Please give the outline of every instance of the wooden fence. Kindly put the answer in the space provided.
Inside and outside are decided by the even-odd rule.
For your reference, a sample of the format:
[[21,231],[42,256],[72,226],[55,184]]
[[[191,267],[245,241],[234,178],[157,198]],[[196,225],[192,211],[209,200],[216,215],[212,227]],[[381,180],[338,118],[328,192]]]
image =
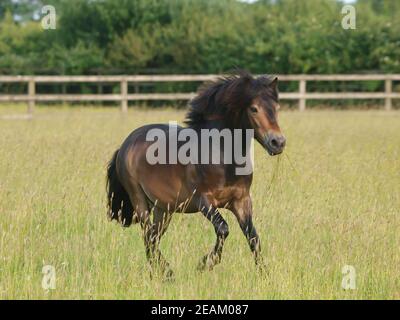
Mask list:
[[[128,108],[128,101],[147,100],[190,100],[196,93],[130,93],[128,83],[133,84],[155,82],[202,82],[216,79],[219,75],[142,75],[128,76],[122,75],[120,76],[0,76],[0,83],[28,83],[28,90],[27,94],[15,94],[11,95],[0,94],[0,102],[28,102],[28,114],[33,113],[36,102],[51,101],[119,101],[121,104],[121,111],[126,112]],[[393,81],[400,81],[400,74],[370,74],[368,75],[278,75],[279,80],[284,81],[295,81],[299,82],[299,88],[298,92],[284,92],[280,93],[280,100],[299,100],[299,110],[303,112],[306,108],[306,100],[345,99],[383,99],[385,102],[385,110],[391,110],[392,106],[392,99],[400,99],[400,92],[392,92]],[[113,83],[119,83],[120,87],[120,94],[36,94],[36,85],[39,83]],[[307,92],[307,81],[385,81],[385,91],[381,92]]]

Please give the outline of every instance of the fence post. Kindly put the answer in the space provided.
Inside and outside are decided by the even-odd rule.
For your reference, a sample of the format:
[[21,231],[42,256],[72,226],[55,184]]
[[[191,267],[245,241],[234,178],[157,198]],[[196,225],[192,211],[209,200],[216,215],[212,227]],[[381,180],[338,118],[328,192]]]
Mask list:
[[128,93],[128,83],[126,78],[125,77],[122,81],[121,79],[121,111],[125,113],[126,112],[128,111],[128,101],[127,97]]
[[385,91],[386,95],[385,102],[385,109],[386,111],[390,111],[392,108],[392,100],[390,96],[392,93],[392,80],[390,79],[386,79],[385,82]]
[[28,114],[31,115],[33,114],[35,106],[35,80],[33,76],[28,82]]
[[306,100],[305,96],[306,92],[306,80],[302,79],[299,83],[299,92],[300,96],[299,101],[299,109],[300,111],[304,111],[306,108]]

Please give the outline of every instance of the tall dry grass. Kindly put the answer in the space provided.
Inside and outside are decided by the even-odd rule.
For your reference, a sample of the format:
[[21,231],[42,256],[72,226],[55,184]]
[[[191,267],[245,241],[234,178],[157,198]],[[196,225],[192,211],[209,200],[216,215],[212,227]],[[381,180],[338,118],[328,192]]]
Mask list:
[[[281,157],[271,158],[257,145],[255,157],[255,177],[251,192],[254,200],[255,223],[262,240],[263,252],[268,261],[269,274],[261,277],[256,271],[247,244],[233,216],[228,211],[223,211],[231,230],[224,249],[222,263],[211,272],[200,273],[195,270],[199,259],[212,248],[215,238],[212,225],[199,214],[174,216],[170,227],[162,240],[161,249],[175,271],[176,281],[169,283],[150,279],[139,226],[124,229],[107,221],[105,203],[105,169],[112,152],[132,129],[145,123],[184,119],[184,113],[173,109],[155,110],[131,110],[127,116],[121,116],[117,110],[88,108],[40,108],[33,120],[0,119],[0,298],[77,299],[157,299],[287,299],[292,298],[341,299],[364,298],[377,299],[400,298],[400,218],[400,113],[372,111],[358,112],[317,111],[281,113],[281,125],[288,139],[287,149]],[[53,265],[56,271],[56,289],[46,292],[41,286],[43,265]],[[342,290],[343,265],[353,265],[356,271],[356,290]],[[2,107],[1,114],[9,113],[12,107]]]

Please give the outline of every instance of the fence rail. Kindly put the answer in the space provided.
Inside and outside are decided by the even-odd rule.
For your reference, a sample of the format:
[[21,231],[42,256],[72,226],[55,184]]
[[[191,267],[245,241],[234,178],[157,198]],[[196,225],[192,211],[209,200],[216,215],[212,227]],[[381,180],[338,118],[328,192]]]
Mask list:
[[[0,83],[28,83],[28,90],[27,94],[0,94],[0,102],[28,102],[28,113],[33,113],[36,102],[63,101],[119,101],[121,104],[121,111],[126,112],[128,108],[128,101],[149,100],[189,100],[194,97],[195,93],[129,93],[129,83],[156,82],[200,82],[209,81],[217,79],[220,75],[136,75],[132,76],[122,75],[116,76],[0,76]],[[392,99],[400,99],[400,92],[393,92],[393,81],[400,81],[400,74],[371,74],[367,75],[363,74],[355,75],[277,75],[281,81],[297,81],[299,84],[299,92],[286,92],[279,94],[282,100],[299,100],[299,111],[305,111],[307,100],[344,99],[384,99],[385,103],[385,110],[392,110]],[[119,83],[120,87],[120,94],[36,94],[36,86],[39,83]],[[385,85],[385,91],[381,92],[307,92],[307,81],[384,81]]]

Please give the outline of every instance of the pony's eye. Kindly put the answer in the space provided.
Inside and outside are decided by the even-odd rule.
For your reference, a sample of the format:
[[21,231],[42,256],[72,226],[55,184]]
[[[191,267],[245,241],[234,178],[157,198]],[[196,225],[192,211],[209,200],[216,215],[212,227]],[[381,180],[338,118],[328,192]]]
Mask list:
[[258,111],[258,110],[255,106],[251,106],[250,109],[251,112],[253,113],[257,113]]

